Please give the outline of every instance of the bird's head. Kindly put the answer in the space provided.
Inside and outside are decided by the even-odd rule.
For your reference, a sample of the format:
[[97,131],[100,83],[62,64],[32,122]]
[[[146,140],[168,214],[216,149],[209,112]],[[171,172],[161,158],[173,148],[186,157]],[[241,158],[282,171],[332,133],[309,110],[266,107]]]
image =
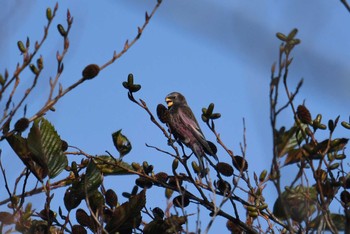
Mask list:
[[184,105],[188,105],[187,104],[185,97],[181,94],[177,92],[172,92],[166,96],[165,100],[167,104],[168,108],[169,109],[174,106]]

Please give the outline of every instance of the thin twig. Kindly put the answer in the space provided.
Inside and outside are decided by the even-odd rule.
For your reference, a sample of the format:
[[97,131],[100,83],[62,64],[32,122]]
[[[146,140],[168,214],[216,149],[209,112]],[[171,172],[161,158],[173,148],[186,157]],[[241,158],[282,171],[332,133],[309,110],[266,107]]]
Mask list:
[[350,6],[346,0],[340,0],[341,2],[349,12],[350,14]]

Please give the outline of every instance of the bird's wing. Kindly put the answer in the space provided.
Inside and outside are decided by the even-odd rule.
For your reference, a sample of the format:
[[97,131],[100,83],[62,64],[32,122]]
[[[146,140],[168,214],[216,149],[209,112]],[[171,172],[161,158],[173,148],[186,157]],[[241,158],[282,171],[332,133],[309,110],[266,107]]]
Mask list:
[[191,132],[193,135],[203,148],[204,151],[213,156],[217,158],[215,154],[210,147],[202,132],[196,119],[193,113],[189,107],[188,106],[184,106],[178,109],[178,114],[181,121]]

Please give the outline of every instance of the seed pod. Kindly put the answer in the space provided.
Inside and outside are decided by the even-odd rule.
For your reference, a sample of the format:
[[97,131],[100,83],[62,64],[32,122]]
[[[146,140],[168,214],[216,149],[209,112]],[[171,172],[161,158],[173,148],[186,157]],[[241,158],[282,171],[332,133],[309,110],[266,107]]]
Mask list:
[[128,85],[130,86],[134,84],[134,78],[132,73],[131,72],[128,76],[127,81]]
[[210,119],[217,119],[221,117],[221,114],[219,113],[213,113],[210,117]]
[[149,166],[149,165],[147,161],[143,161],[143,162],[142,166],[144,171],[146,171]]
[[250,206],[250,205],[245,208],[250,212],[256,212],[257,210],[258,209],[254,206]]
[[154,168],[154,166],[153,165],[149,165],[148,167],[144,169],[145,173],[148,174],[152,173],[152,172]]
[[335,159],[340,160],[342,160],[346,158],[346,155],[344,154],[337,154],[333,157],[335,157]]
[[157,207],[155,207],[152,211],[153,214],[155,219],[158,220],[162,220],[164,217],[164,212],[161,208]]
[[334,170],[338,168],[340,164],[339,163],[335,163],[331,165],[327,168],[330,170]]
[[213,112],[214,107],[214,103],[210,103],[206,112],[206,115],[210,116]]
[[348,191],[344,190],[343,190],[340,195],[341,200],[346,206],[350,201],[350,193]]
[[225,176],[229,177],[233,175],[233,171],[234,171],[232,166],[228,164],[223,162],[218,162],[216,166],[219,173]]
[[232,162],[233,162],[233,166],[238,170],[243,172],[247,170],[248,168],[248,164],[247,162],[243,157],[239,156],[234,156]]
[[308,109],[303,105],[299,105],[297,108],[297,115],[301,122],[305,124],[311,124],[312,122],[311,114],[310,113]]
[[288,35],[287,40],[291,40],[294,39],[294,38],[296,35],[298,31],[297,27],[296,29],[295,27]]
[[132,84],[134,85],[129,86],[129,91],[132,92],[136,92],[140,90],[141,89],[141,85],[137,84]]
[[162,123],[168,123],[169,121],[169,112],[167,108],[162,104],[158,104],[157,107],[157,115],[159,119]]
[[26,118],[22,118],[20,119],[15,123],[14,130],[18,132],[22,132],[26,130],[28,128],[29,124],[29,120]]
[[147,179],[143,177],[140,177],[136,179],[135,182],[136,185],[142,188],[147,188],[147,189],[152,187],[153,183]]
[[64,198],[64,204],[67,210],[69,211],[77,207],[78,207],[81,202],[82,199],[77,196],[70,188],[68,188],[65,193]]
[[342,121],[341,124],[344,128],[349,129],[350,129],[350,123],[346,122],[347,121]]
[[138,191],[138,186],[134,186],[131,192],[131,195],[136,195]]
[[90,225],[91,223],[91,219],[89,215],[82,209],[78,209],[76,212],[76,217],[77,221],[80,225],[85,226],[85,227]]
[[259,217],[258,216],[258,212],[256,211],[251,211],[253,212],[248,212],[248,215],[253,218]]
[[99,74],[100,68],[97,64],[89,64],[91,65],[86,66],[82,72],[83,79],[85,79],[86,80],[91,79],[95,77]]
[[105,194],[105,196],[106,204],[113,208],[114,207],[118,205],[118,197],[114,190],[110,189],[108,189]]
[[168,174],[164,172],[160,172],[156,174],[155,173],[155,177],[159,182],[166,183],[168,179]]
[[131,196],[131,194],[127,192],[124,192],[123,191],[122,196],[129,199]]
[[335,128],[335,124],[334,121],[330,119],[328,122],[328,128],[330,132],[333,132]]
[[315,119],[314,122],[319,123],[320,123],[322,119],[322,115],[320,114],[318,114]]
[[139,171],[141,169],[141,165],[138,163],[134,162],[133,161],[131,165],[135,171]]
[[204,115],[202,113],[201,117],[203,122],[206,122],[204,123],[208,122],[208,118]]
[[188,206],[190,202],[190,201],[187,196],[184,196],[180,195],[176,197],[173,200],[173,202],[174,206],[184,208]]
[[183,182],[183,181],[180,177],[176,176],[169,176],[169,179],[168,184],[172,186],[176,186],[177,187],[178,185],[181,186]]
[[265,203],[259,206],[258,207],[259,210],[263,210],[267,208],[268,206],[269,205]]
[[68,148],[68,143],[66,141],[62,140],[61,141],[61,149],[64,153]]
[[231,186],[227,181],[223,180],[219,180],[214,184],[215,186],[220,192],[225,193],[229,192],[231,190]]
[[103,210],[102,209],[105,203],[105,201],[104,197],[101,192],[100,192],[96,190],[88,197],[90,206],[93,211],[94,212],[96,212],[99,208],[99,210]]
[[72,228],[72,234],[87,234],[87,232],[85,228],[83,226],[79,225],[73,225]]
[[278,32],[277,34],[276,32],[276,37],[282,41],[286,41],[287,37],[283,34]]

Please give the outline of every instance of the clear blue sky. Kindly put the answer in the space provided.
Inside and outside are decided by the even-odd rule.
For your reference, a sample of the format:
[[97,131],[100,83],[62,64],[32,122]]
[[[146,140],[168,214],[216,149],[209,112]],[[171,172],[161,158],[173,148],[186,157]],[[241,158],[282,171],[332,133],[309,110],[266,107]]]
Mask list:
[[[216,121],[216,127],[226,145],[240,155],[239,144],[242,140],[242,118],[246,119],[248,149],[247,154],[250,174],[269,168],[272,156],[272,139],[269,121],[269,102],[268,98],[271,64],[277,60],[279,41],[275,36],[276,31],[287,33],[293,28],[299,28],[298,37],[303,41],[293,52],[294,59],[289,78],[292,88],[303,76],[304,85],[296,101],[302,103],[304,99],[312,114],[323,113],[325,120],[341,115],[341,120],[349,120],[349,93],[350,15],[339,1],[313,0],[307,1],[297,0],[284,2],[273,0],[268,1],[186,0],[169,1],[165,0],[135,46],[114,64],[103,70],[97,78],[85,83],[76,90],[64,97],[56,106],[56,112],[47,114],[47,119],[52,122],[63,139],[91,154],[104,154],[105,149],[116,155],[111,139],[111,133],[121,128],[133,143],[133,149],[124,161],[147,161],[155,166],[155,171],[170,171],[172,159],[147,147],[145,143],[167,149],[166,141],[161,132],[150,122],[146,113],[128,100],[125,89],[121,85],[129,73],[134,73],[136,82],[142,84],[142,90],[135,95],[145,100],[154,112],[158,103],[164,103],[164,96],[173,91],[179,91],[185,95],[196,116],[200,120],[201,108],[214,101],[216,110],[222,114],[222,118]],[[143,24],[145,11],[151,12],[156,1],[135,0],[90,2],[78,1],[60,1],[58,15],[50,32],[48,42],[40,53],[44,58],[44,69],[41,82],[27,104],[27,116],[32,116],[45,101],[49,92],[48,79],[56,73],[55,53],[62,50],[62,43],[55,26],[59,23],[65,24],[66,8],[70,9],[74,21],[70,36],[70,49],[64,62],[65,68],[61,81],[64,88],[80,78],[82,69],[89,63],[103,64],[113,56],[113,50],[120,51],[123,47],[125,40],[133,38],[137,31],[137,27]],[[32,42],[41,38],[46,21],[45,10],[48,6],[53,7],[56,2],[39,0],[35,2],[2,1],[2,14],[0,18],[0,51],[0,73],[7,67],[11,74],[21,57],[16,44],[18,40],[25,40],[28,35]],[[11,184],[24,166],[8,148],[5,142],[1,142],[2,158]],[[130,177],[108,178],[108,187],[116,189],[119,195],[131,189]],[[152,198],[147,206],[165,208],[165,198]],[[278,123],[289,126],[294,122],[289,110]],[[211,231],[226,230],[220,218]],[[202,122],[202,129],[209,140],[216,140]],[[36,205],[42,205],[42,195],[29,199]],[[228,157],[223,151],[219,151],[220,160],[228,162]],[[335,134],[347,137],[349,133],[339,128]],[[274,188],[269,184],[266,193],[275,196]],[[0,200],[7,196],[1,185]],[[28,72],[28,77],[22,77],[23,84],[33,76]],[[207,222],[204,211],[202,222],[204,228]],[[55,200],[61,201],[59,192]]]

